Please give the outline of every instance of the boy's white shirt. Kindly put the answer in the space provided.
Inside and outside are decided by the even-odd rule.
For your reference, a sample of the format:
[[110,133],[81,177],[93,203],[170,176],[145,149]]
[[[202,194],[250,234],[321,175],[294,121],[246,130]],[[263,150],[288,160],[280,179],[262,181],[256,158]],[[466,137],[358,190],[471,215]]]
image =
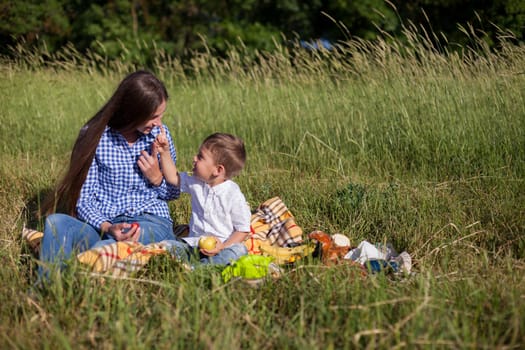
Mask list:
[[180,188],[182,192],[191,194],[191,200],[192,212],[189,225],[190,227],[190,232],[188,236],[183,238],[190,246],[197,246],[201,236],[207,236],[212,235],[218,237],[222,243],[235,231],[246,232],[250,232],[250,228],[251,212],[244,196],[239,187],[235,182],[228,180],[218,185],[211,187],[203,181],[184,172],[180,172]]

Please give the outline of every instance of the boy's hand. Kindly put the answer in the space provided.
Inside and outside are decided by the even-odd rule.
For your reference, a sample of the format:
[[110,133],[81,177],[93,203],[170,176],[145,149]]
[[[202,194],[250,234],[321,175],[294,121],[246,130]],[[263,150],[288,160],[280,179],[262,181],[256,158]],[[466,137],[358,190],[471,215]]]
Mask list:
[[169,144],[164,127],[162,124],[160,127],[160,133],[156,138],[154,142],[154,146],[157,152],[159,153],[170,152]]
[[210,257],[213,256],[217,255],[220,251],[224,249],[224,244],[216,237],[214,237],[216,241],[216,245],[215,248],[211,249],[200,249],[200,251],[203,255],[210,256]]

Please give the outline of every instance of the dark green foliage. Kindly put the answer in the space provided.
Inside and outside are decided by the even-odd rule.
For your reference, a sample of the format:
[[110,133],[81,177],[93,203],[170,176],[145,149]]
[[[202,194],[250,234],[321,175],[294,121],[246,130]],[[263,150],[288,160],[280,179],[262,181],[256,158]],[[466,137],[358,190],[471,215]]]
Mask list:
[[334,43],[351,37],[373,40],[383,33],[399,37],[406,27],[412,25],[423,28],[437,47],[447,47],[450,41],[452,50],[458,44],[469,44],[470,26],[476,28],[475,34],[484,38],[491,47],[497,42],[496,38],[507,30],[511,31],[518,41],[524,39],[525,6],[521,0],[500,0],[495,2],[418,0],[386,2],[382,0],[338,1],[311,0],[307,1],[291,0],[242,0],[214,1],[202,0],[174,2],[164,0],[142,1],[87,1],[47,0],[43,2],[31,0],[12,1],[0,0],[0,54],[13,54],[8,47],[16,45],[45,47],[51,53],[55,53],[68,43],[84,54],[88,52],[110,59],[133,63],[140,66],[152,66],[156,63],[153,51],[161,49],[164,54],[181,59],[189,59],[197,51],[210,50],[224,57],[232,46],[242,46],[247,48],[247,54],[256,51],[272,51],[276,49],[275,43],[288,45],[291,41],[325,38]]

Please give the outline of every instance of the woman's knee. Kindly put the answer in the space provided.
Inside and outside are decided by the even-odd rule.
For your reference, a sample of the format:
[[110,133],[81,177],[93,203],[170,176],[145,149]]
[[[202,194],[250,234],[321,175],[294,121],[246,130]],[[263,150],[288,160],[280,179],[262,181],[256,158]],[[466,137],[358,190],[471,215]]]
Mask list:
[[65,214],[59,213],[55,213],[48,216],[47,216],[45,225],[48,227],[56,227],[60,226],[71,219],[74,219],[70,216]]

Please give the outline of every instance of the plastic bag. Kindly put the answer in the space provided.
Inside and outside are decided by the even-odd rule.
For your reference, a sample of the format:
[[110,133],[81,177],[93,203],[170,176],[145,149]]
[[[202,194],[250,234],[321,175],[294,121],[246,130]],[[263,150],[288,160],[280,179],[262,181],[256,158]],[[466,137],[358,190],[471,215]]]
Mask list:
[[232,277],[240,277],[249,280],[258,280],[266,277],[272,268],[270,266],[274,258],[269,256],[251,255],[252,254],[243,256],[223,270],[221,274],[224,282],[228,282]]

